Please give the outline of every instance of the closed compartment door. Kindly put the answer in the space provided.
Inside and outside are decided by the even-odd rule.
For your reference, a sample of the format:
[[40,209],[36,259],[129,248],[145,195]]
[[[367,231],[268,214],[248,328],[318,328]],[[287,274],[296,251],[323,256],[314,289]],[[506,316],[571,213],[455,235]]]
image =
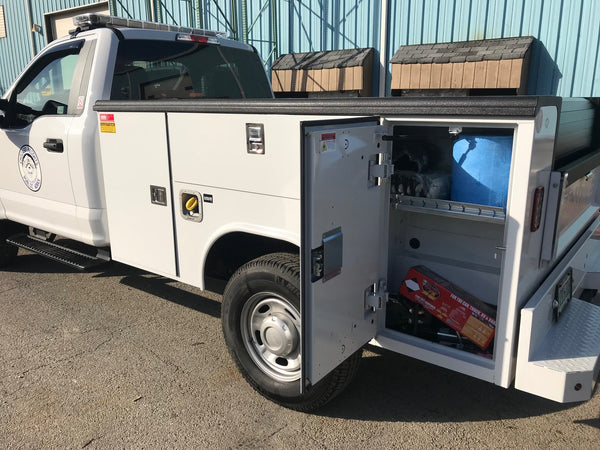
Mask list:
[[171,182],[169,154],[165,113],[157,113],[121,112],[117,113],[99,112],[101,149],[112,258],[125,263],[167,276],[177,276],[173,219],[174,209]]

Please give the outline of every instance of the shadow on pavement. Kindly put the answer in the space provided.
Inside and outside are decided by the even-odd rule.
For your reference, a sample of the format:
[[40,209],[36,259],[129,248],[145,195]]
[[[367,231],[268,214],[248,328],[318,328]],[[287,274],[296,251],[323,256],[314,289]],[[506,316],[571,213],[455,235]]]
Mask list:
[[125,285],[171,302],[217,318],[221,317],[221,303],[203,296],[198,293],[189,292],[172,285],[175,281],[159,276],[134,276],[125,276],[120,282]]
[[80,271],[60,263],[52,261],[39,255],[31,253],[18,254],[19,255],[13,263],[9,266],[2,268],[3,273],[4,272],[35,273],[45,274],[62,273],[77,273]]
[[[221,316],[221,303],[203,296],[198,292],[190,292],[177,287],[176,281],[160,276],[155,275],[134,267],[112,261],[89,271],[93,278],[121,277],[120,283],[171,302],[217,318]],[[56,274],[76,274],[81,272],[68,266],[32,253],[20,254],[13,265],[3,270],[8,272]]]
[[[316,413],[325,416],[370,421],[435,422],[474,422],[520,418],[545,415],[575,407],[578,403],[568,404],[561,404],[534,396],[517,390],[512,387],[507,389],[439,367],[390,352],[378,350],[379,354],[365,353],[358,373],[351,385],[334,400]],[[598,427],[598,418],[584,422],[588,425]]]
[[576,420],[572,423],[579,424],[583,424],[600,430],[600,416],[599,418],[580,420]]

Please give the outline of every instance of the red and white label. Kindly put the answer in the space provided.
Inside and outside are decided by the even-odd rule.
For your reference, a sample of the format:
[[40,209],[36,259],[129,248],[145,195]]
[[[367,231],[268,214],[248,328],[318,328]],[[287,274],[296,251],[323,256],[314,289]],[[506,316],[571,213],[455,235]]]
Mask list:
[[336,146],[336,133],[322,133],[320,137],[320,148],[321,152],[323,152],[331,150],[335,150]]
[[100,123],[100,132],[105,133],[116,133],[116,126],[114,116],[114,114],[106,114],[104,113],[99,115]]

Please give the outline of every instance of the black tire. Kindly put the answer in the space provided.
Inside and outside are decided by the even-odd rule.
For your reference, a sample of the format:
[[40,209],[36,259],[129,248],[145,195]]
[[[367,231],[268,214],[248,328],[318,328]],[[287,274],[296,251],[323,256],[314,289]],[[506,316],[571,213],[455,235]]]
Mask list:
[[7,238],[15,234],[26,231],[23,226],[7,220],[0,220],[0,268],[9,266],[16,258],[18,251],[18,247],[6,243]]
[[302,411],[312,411],[326,404],[344,389],[356,374],[363,350],[357,351],[326,377],[300,395],[300,356],[299,352],[300,330],[300,316],[298,312],[300,303],[299,259],[298,255],[287,253],[274,253],[253,260],[238,269],[229,281],[223,294],[222,323],[224,337],[233,360],[244,377],[255,390],[272,401],[291,409]]

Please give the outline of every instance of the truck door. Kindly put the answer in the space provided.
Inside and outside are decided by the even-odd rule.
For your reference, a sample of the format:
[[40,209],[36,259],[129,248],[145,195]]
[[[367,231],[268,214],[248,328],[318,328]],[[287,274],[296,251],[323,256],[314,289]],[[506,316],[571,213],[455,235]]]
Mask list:
[[27,224],[72,236],[77,227],[74,196],[71,184],[69,161],[69,131],[76,121],[86,120],[82,115],[84,97],[80,97],[84,75],[85,58],[82,53],[89,57],[91,43],[79,38],[53,47],[40,56],[24,73],[10,92],[0,135],[0,165],[3,169],[3,175],[0,179],[0,193],[8,218]]
[[303,126],[302,177],[302,252],[301,263],[302,291],[302,356],[303,386],[316,383],[371,339],[376,331],[376,312],[385,295],[385,279],[387,267],[387,228],[389,185],[388,177],[393,168],[389,163],[389,143],[382,141],[377,119],[370,118],[345,121],[305,122]]

